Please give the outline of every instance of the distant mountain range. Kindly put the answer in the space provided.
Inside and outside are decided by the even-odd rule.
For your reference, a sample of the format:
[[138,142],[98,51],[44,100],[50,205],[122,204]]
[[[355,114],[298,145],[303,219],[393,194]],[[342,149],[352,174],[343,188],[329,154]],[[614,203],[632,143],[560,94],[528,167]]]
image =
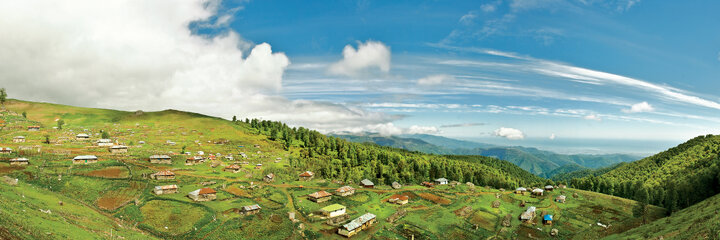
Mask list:
[[343,138],[355,142],[368,142],[380,145],[427,153],[446,155],[478,155],[492,157],[508,161],[538,176],[549,178],[555,175],[576,171],[606,167],[620,163],[636,161],[642,157],[625,154],[563,154],[526,147],[516,146],[499,146],[495,145],[455,139],[433,135],[421,134],[390,136],[382,136],[374,134],[362,134],[358,135],[342,134],[336,134],[332,136]]

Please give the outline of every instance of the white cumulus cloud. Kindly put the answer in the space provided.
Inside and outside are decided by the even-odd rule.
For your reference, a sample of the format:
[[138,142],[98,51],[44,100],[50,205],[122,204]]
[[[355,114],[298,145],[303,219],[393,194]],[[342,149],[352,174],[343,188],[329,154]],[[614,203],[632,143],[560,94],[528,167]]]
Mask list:
[[435,75],[430,75],[426,77],[418,79],[416,84],[428,86],[433,85],[437,85],[441,84],[445,81],[449,81],[454,79],[454,77],[450,75],[442,74],[439,74]]
[[361,75],[365,75],[370,71],[376,69],[384,73],[389,72],[390,68],[391,55],[390,48],[381,42],[368,40],[365,43],[359,42],[357,49],[350,45],[346,45],[343,51],[343,59],[331,65],[328,70],[329,73],[335,75],[356,76]]
[[[221,12],[220,1],[214,0],[175,1],[171,0],[143,1],[97,1],[91,0],[61,1],[50,4],[45,0],[0,1],[0,28],[3,32],[0,43],[0,86],[7,88],[10,97],[27,100],[52,102],[79,106],[152,111],[171,108],[224,117],[232,116],[271,119],[322,130],[390,123],[399,117],[331,103],[289,99],[276,95],[283,85],[283,76],[291,61],[284,53],[274,52],[269,43],[254,44],[243,39],[239,33],[225,27],[232,19],[227,12]],[[389,67],[389,50],[380,43],[369,42],[361,45],[359,51],[346,50],[343,69],[356,71],[359,65],[377,66],[386,72]],[[221,34],[211,36],[195,35],[189,26],[212,27]],[[358,60],[357,59],[387,59],[376,65]],[[367,55],[381,56],[371,58]]]
[[589,120],[602,121],[602,119],[599,115],[595,114],[589,114],[584,117],[584,119]]
[[501,128],[495,130],[493,134],[499,137],[503,137],[512,140],[521,140],[525,138],[525,137],[524,133],[520,130],[512,128],[501,127]]
[[635,113],[646,112],[650,112],[654,111],[654,107],[647,102],[644,101],[636,104],[634,104],[628,109],[622,109],[623,112],[628,113]]

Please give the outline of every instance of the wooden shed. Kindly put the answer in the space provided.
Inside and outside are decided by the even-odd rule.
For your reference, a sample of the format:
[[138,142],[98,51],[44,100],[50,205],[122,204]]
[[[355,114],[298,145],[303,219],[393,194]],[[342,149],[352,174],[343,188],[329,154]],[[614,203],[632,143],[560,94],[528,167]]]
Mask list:
[[216,197],[217,192],[214,190],[210,188],[204,188],[189,192],[188,197],[197,202],[206,201],[210,201],[215,200],[217,196]]
[[9,160],[10,161],[10,165],[28,165],[29,163],[29,159],[25,158],[14,158]]
[[73,164],[88,164],[97,163],[98,159],[95,155],[80,155],[82,156],[77,156],[74,158],[73,159]]
[[312,179],[314,177],[314,173],[310,171],[305,171],[299,175],[299,179],[303,181],[307,181]]
[[338,229],[338,234],[347,237],[351,237],[359,232],[368,228],[374,224],[376,220],[376,215],[371,213],[367,213],[359,217],[344,225]]
[[13,142],[16,143],[24,143],[26,140],[27,139],[23,136],[17,136],[13,137]]
[[149,157],[149,162],[155,164],[172,164],[172,159],[170,156],[166,155],[153,155]]
[[308,199],[311,201],[318,203],[319,203],[327,201],[331,199],[332,194],[329,193],[323,190],[316,192],[308,195]]
[[176,185],[166,185],[162,186],[155,186],[154,191],[155,194],[157,195],[168,194],[177,193],[178,191],[178,186]]
[[150,175],[152,179],[161,180],[170,180],[175,179],[175,174],[171,171],[165,170],[167,171],[161,171]]

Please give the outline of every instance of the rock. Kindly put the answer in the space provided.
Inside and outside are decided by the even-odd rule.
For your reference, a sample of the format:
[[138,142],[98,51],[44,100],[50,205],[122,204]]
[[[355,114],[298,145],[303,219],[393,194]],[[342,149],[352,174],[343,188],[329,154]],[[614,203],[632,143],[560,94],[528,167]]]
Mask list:
[[559,232],[558,229],[555,229],[553,228],[550,233],[551,236],[558,236]]
[[509,214],[507,214],[504,218],[502,222],[502,225],[505,227],[509,227],[511,226],[511,222],[512,216]]

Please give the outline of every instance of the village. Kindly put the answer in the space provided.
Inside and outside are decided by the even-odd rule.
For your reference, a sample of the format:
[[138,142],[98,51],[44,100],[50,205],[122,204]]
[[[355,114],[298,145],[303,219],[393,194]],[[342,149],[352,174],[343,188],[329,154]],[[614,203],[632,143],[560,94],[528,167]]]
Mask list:
[[[298,156],[298,149],[287,150],[262,135],[246,134],[252,130],[213,119],[191,118],[180,124],[157,121],[165,115],[149,117],[139,111],[120,123],[66,119],[64,126],[56,125],[63,113],[36,122],[5,112],[4,116],[0,154],[1,175],[20,176],[20,181],[56,188],[62,194],[76,194],[78,200],[152,235],[162,238],[181,238],[211,234],[218,239],[232,238],[233,234],[242,234],[248,238],[258,238],[264,234],[305,238],[350,238],[367,239],[385,235],[390,239],[432,239],[440,237],[475,238],[481,236],[497,236],[503,238],[562,238],[577,229],[589,229],[600,232],[604,231],[620,209],[595,210],[577,208],[581,204],[587,204],[597,196],[561,185],[527,186],[511,189],[498,189],[440,178],[414,183],[376,184],[376,179],[367,178],[355,183],[318,177],[313,168],[293,168],[291,161]],[[231,222],[239,222],[241,227],[233,226]],[[578,217],[591,214],[596,218]],[[33,178],[22,179],[22,173]]]

